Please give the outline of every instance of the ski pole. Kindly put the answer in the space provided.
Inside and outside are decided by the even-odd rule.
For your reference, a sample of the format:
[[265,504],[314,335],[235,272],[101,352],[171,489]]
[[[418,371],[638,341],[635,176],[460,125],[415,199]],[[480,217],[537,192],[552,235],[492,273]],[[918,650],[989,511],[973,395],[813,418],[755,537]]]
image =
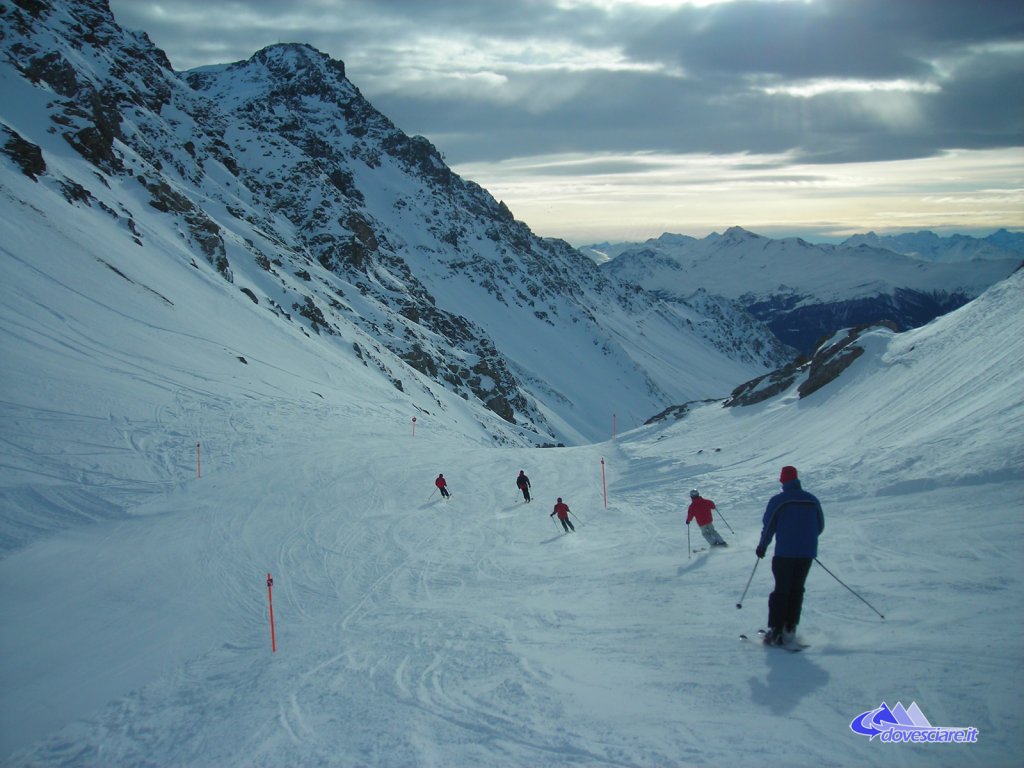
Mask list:
[[580,525],[586,525],[585,521],[581,520],[574,512],[570,511],[569,514],[579,522],[582,524]]
[[428,502],[432,499],[434,494],[438,492],[436,491],[439,490],[435,487],[431,494],[428,498]]
[[753,578],[755,572],[758,565],[761,559],[759,558],[755,560],[755,564],[739,602],[736,605],[737,609],[741,609],[743,600],[748,590]]
[[814,558],[815,562],[820,566],[839,583],[852,593],[855,596],[863,602],[884,620],[885,616],[882,614],[864,598],[841,580],[818,560],[817,558]]
[[716,510],[723,521],[726,524],[732,534],[733,533],[735,536],[735,532],[731,527],[731,526],[721,513],[720,509],[715,508],[717,509]]
[[690,526],[688,522],[686,526],[687,531],[688,549],[688,559],[692,559],[692,549],[690,541]]

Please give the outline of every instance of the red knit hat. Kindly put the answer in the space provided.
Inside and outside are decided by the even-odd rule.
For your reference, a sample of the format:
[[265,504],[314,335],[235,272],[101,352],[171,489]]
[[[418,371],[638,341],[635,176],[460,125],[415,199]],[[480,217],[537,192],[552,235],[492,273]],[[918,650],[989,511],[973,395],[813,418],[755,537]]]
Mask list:
[[791,466],[784,466],[781,471],[779,479],[779,482],[783,484],[798,478],[797,468]]

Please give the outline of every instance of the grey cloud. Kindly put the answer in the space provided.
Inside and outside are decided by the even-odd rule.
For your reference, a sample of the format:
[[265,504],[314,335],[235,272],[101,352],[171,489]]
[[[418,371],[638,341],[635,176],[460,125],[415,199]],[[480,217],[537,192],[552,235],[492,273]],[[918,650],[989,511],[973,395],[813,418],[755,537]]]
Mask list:
[[[953,147],[973,148],[1019,146],[1024,128],[1022,81],[1024,66],[1024,3],[993,0],[982,5],[951,1],[823,0],[812,3],[743,1],[671,11],[638,5],[607,12],[595,7],[562,8],[549,0],[511,0],[502,3],[422,2],[418,0],[292,0],[248,0],[217,4],[196,0],[161,0],[163,15],[151,12],[157,3],[113,0],[112,7],[121,24],[146,31],[176,62],[212,63],[246,59],[263,46],[277,42],[305,42],[347,63],[349,75],[374,105],[406,132],[427,135],[453,164],[566,152],[788,153],[801,160],[818,163],[922,157]],[[663,71],[581,71],[567,61],[563,70],[533,72],[496,60],[489,65],[506,81],[500,92],[468,91],[456,77],[448,91],[444,71],[431,72],[435,86],[426,92],[420,83],[405,85],[400,73],[418,66],[417,36],[500,43],[511,58],[530,41],[571,42],[602,55],[624,50],[634,61],[667,66]],[[819,78],[927,79],[935,91],[879,95],[831,92],[804,98],[760,88]],[[885,113],[889,104],[920,117],[902,122]],[[206,10],[214,14],[206,26],[178,21]],[[669,65],[682,65],[688,77],[675,75]]]
[[933,125],[936,144],[946,147],[958,145],[962,148],[982,148],[996,146],[1018,146],[1024,143],[1024,53],[1011,54],[992,54],[977,58],[961,69],[956,79],[944,86],[941,93],[928,97],[929,123]]
[[519,169],[519,174],[525,176],[541,176],[548,175],[553,172],[559,175],[598,175],[644,173],[673,168],[672,163],[655,161],[639,157],[632,158],[628,157],[598,157],[593,159],[557,162]]
[[952,51],[989,42],[1021,41],[1024,37],[1024,4],[997,0],[980,5],[953,0],[932,0],[916,2],[895,2],[891,0],[821,0],[815,3],[773,2],[744,1],[700,8],[688,7],[675,12],[659,26],[631,39],[629,53],[638,58],[679,62],[696,76],[730,75],[775,76],[786,78],[846,78],[891,79],[935,76],[934,60]]
[[897,49],[879,45],[861,19],[853,25],[843,25],[816,6],[793,3],[775,4],[742,2],[703,9],[683,9],[665,24],[632,42],[629,52],[639,58],[650,57],[679,63],[694,77],[723,76],[768,76],[786,78],[921,76],[928,67]]

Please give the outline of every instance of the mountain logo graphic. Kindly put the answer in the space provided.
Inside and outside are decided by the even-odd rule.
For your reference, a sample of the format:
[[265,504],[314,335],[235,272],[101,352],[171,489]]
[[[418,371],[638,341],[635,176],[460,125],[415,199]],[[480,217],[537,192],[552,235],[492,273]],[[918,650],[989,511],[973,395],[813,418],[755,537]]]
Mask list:
[[976,743],[978,735],[977,727],[934,727],[914,701],[907,709],[899,702],[891,708],[883,701],[878,708],[862,713],[851,722],[850,727],[853,732],[886,743]]

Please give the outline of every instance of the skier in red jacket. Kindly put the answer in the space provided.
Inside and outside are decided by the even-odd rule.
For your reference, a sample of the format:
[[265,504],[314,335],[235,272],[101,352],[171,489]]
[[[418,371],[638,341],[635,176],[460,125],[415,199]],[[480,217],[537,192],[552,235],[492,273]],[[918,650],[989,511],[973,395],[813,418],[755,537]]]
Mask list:
[[554,507],[553,512],[548,516],[552,517],[557,514],[559,522],[562,524],[564,532],[575,531],[573,524],[569,519],[570,508],[564,503],[561,497],[558,497],[557,502]]
[[450,498],[450,494],[447,488],[447,484],[442,472],[439,474],[435,481],[435,485],[439,490],[442,497],[446,498]]
[[686,524],[689,525],[692,520],[696,520],[703,536],[710,546],[729,546],[714,528],[712,510],[716,508],[715,503],[711,500],[702,497],[697,489],[690,490],[691,502],[688,509]]

